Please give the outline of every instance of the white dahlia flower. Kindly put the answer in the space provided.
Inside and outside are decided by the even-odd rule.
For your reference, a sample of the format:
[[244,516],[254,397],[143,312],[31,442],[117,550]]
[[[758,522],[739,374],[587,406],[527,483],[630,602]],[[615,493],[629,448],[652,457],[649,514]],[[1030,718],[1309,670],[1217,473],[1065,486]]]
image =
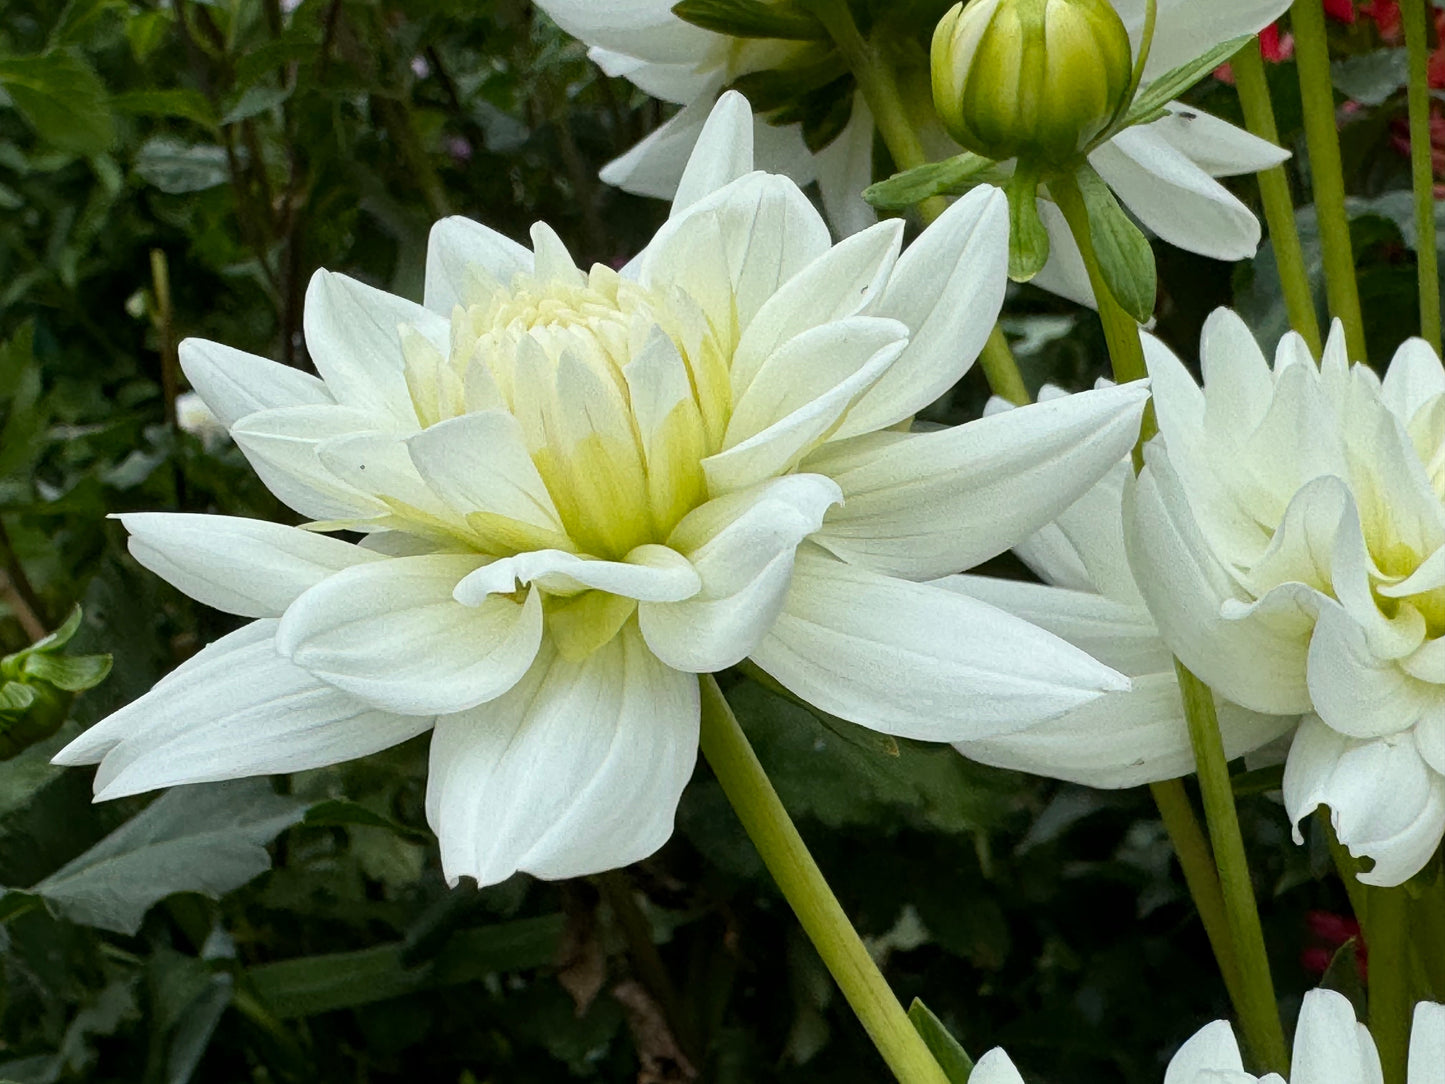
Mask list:
[[[625,3],[599,3],[594,0],[539,0],[539,6],[565,30],[590,46],[589,54],[607,74],[626,78],[652,96],[684,105],[677,114],[601,172],[602,180],[636,194],[665,198],[672,195],[714,100],[723,87],[743,74],[790,65],[827,50],[827,43],[734,38],[689,24],[672,13],[673,0],[629,0]],[[1262,237],[1259,222],[1216,178],[1247,174],[1279,164],[1289,153],[1197,108],[1174,102],[1161,120],[1123,131],[1090,154],[1089,161],[1138,220],[1169,244],[1220,260],[1252,258]],[[815,177],[834,228],[846,236],[875,221],[860,192],[873,181],[874,121],[861,95],[854,94],[849,122],[829,145],[810,156],[797,125],[777,127],[758,121],[759,149],[767,148],[770,163],[803,183]],[[1155,33],[1143,76],[1145,84],[1232,38],[1258,32],[1287,10],[1290,0],[1159,0]],[[1044,199],[1039,207],[1051,240],[1051,259],[1033,283],[1082,303],[1092,304],[1092,293],[1082,259],[1059,210]],[[1146,0],[1113,0],[1137,53],[1142,37]],[[915,118],[943,154],[955,152],[930,112],[928,118]],[[919,40],[926,42],[934,27],[919,26]]]
[[1376,863],[1360,880],[1379,885],[1399,885],[1427,864],[1445,833],[1445,403],[1445,368],[1420,339],[1402,344],[1382,382],[1367,366],[1349,364],[1337,323],[1318,367],[1298,335],[1281,340],[1272,369],[1239,317],[1222,309],[1207,321],[1201,345],[1203,390],[1174,355],[1152,338],[1145,343],[1161,434],[1149,446],[1126,519],[1132,564],[1142,593],[1169,646],[1186,665],[1224,696],[1257,711],[1307,715],[1294,739],[1286,766],[1284,797],[1292,822],[1328,805],[1340,842]]
[[[1122,510],[1125,488],[1135,472],[1127,456],[1053,522],[1013,548],[1044,584],[960,574],[935,581],[939,586],[974,597],[1047,629],[1131,678],[1131,689],[1111,692],[1025,730],[954,744],[961,753],[978,762],[1101,788],[1125,788],[1179,777],[1194,772],[1195,762],[1172,655],[1139,592],[1126,555]],[[1293,729],[1298,717],[1258,713],[1221,699],[1216,708],[1227,757],[1233,758],[1255,750]],[[1068,396],[1063,392],[1045,385],[1041,402]],[[997,397],[988,405],[991,413],[1014,408]]]
[[[1305,993],[1294,1037],[1289,1084],[1382,1084],[1382,1066],[1373,1038],[1364,1024],[1358,1022],[1349,999],[1337,992],[1317,988]],[[1181,1046],[1166,1069],[1164,1084],[1284,1084],[1283,1078],[1273,1072],[1260,1077],[1246,1072],[1234,1033],[1227,1021],[1219,1020],[1205,1026]],[[1415,1005],[1407,1068],[1407,1084],[1445,1084],[1445,1005],[1422,1002]]]
[[[432,231],[423,306],[320,271],[306,296],[305,336],[321,379],[209,342],[182,344],[184,370],[276,496],[315,522],[305,529],[227,517],[159,513],[123,516],[137,560],[201,602],[257,620],[201,651],[139,700],[97,724],[59,754],[61,764],[99,762],[96,789],[102,799],[173,784],[314,767],[369,753],[433,728],[427,806],[447,875],[496,883],[519,869],[552,879],[608,869],[647,856],[670,835],[677,801],[697,758],[700,674],[751,660],[818,707],[887,733],[949,741],[1021,727],[1127,685],[1126,678],[1045,632],[988,606],[918,583],[996,554],[1053,517],[1110,466],[1132,442],[1146,393],[1138,386],[1110,389],[939,432],[912,435],[897,427],[964,373],[990,331],[1004,292],[1008,216],[1001,192],[983,189],[958,203],[900,257],[901,224],[882,223],[832,247],[823,221],[791,180],[751,170],[751,110],[736,94],[721,100],[684,176],[670,221],[627,268],[579,270],[551,229],[534,226],[532,252],[470,220],[445,219]],[[359,545],[319,533],[327,529],[364,533]]]

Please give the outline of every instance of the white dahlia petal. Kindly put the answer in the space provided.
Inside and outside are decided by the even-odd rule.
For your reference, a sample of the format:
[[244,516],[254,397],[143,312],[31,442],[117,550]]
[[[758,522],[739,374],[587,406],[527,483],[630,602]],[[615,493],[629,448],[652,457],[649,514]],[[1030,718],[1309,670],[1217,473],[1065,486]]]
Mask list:
[[350,407],[335,405],[313,405],[275,408],[248,415],[233,426],[231,435],[267,488],[286,505],[314,520],[330,520],[374,517],[383,514],[386,507],[369,494],[342,481],[323,467],[317,449],[326,441],[376,432],[373,417]]
[[495,595],[476,606],[466,606],[452,598],[459,581],[478,567],[480,559],[472,555],[445,554],[392,559],[358,566],[333,575],[298,598],[282,620],[277,633],[277,649],[297,665],[353,695],[386,710],[407,714],[427,715],[461,711],[501,695],[518,681],[534,659],[542,636],[541,601],[534,590],[521,602]]
[[995,1047],[986,1052],[978,1060],[969,1076],[969,1080],[974,1084],[1023,1084],[1022,1078],[1012,1061],[1001,1047]]
[[248,617],[278,617],[302,593],[341,569],[380,559],[380,555],[337,539],[293,527],[238,517],[169,513],[128,513],[118,517],[129,532],[128,551],[142,565],[194,599],[220,610]]
[[1305,993],[1295,1034],[1290,1084],[1378,1084],[1383,1078],[1378,1054],[1368,1029],[1356,1020],[1354,1008],[1346,997],[1336,991],[1317,989]]
[[468,875],[484,885],[500,882],[520,869],[547,878],[579,876],[625,865],[650,855],[671,835],[676,805],[696,762],[699,719],[698,679],[667,668],[650,653],[632,628],[580,662],[567,661],[545,646],[529,673],[506,695],[471,711],[440,718],[433,736],[427,795],[427,818],[439,837],[444,871],[451,882]]
[[515,274],[533,271],[533,256],[525,247],[484,225],[461,216],[452,216],[438,221],[433,225],[428,238],[424,288],[425,308],[440,316],[450,317],[455,306],[468,304],[490,295],[497,285],[508,285]]
[[1418,1002],[1414,1008],[1409,1051],[1407,1073],[1409,1084],[1445,1084],[1445,1004]]
[[221,423],[228,428],[247,415],[277,407],[333,404],[333,396],[321,380],[298,369],[216,343],[188,337],[179,344],[179,358],[182,369],[193,387]]

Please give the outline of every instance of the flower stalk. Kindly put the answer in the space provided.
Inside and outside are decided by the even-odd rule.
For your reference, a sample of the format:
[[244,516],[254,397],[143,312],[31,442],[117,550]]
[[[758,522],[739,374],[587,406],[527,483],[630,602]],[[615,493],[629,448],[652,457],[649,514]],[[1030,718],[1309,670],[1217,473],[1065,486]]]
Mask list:
[[904,1084],[948,1084],[947,1079],[896,998],[832,892],[787,813],[713,676],[701,677],[701,749],[763,861],[852,1008],[897,1079]]
[[1240,1023],[1253,1058],[1264,1071],[1287,1074],[1289,1061],[1228,769],[1211,689],[1180,663],[1175,664],[1197,766],[1197,772],[1231,937],[1237,953],[1240,985]]
[[[1323,342],[1309,277],[1295,219],[1295,212],[1287,174],[1282,164],[1257,172],[1262,202],[1291,327],[1303,337],[1315,357],[1321,356]],[[1243,47],[1230,61],[1248,132],[1277,145],[1279,137],[1257,36]]]
[[1410,984],[1411,973],[1410,942],[1407,931],[1408,890],[1402,886],[1390,888],[1368,887],[1368,924],[1363,926],[1369,953],[1368,995],[1368,1025],[1380,1055],[1384,1084],[1405,1084],[1412,1003]]
[[1291,23],[1296,45],[1296,57],[1311,178],[1324,260],[1327,297],[1331,315],[1343,321],[1349,357],[1363,361],[1367,355],[1348,216],[1345,205],[1345,193],[1323,7],[1317,0],[1298,0],[1291,6]]
[[1434,182],[1430,128],[1431,97],[1428,76],[1429,49],[1425,0],[1406,0],[1400,5],[1409,59],[1408,114],[1417,239],[1416,249],[1422,336],[1439,355],[1441,349],[1441,312],[1435,225]]

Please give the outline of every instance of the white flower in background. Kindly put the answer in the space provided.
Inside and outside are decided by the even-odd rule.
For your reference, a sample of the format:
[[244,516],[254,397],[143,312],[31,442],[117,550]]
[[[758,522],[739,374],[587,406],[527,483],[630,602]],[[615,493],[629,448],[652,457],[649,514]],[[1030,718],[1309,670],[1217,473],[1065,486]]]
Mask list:
[[[624,77],[648,93],[685,108],[601,173],[603,180],[640,195],[670,197],[712,102],[722,87],[741,74],[785,64],[804,49],[820,49],[816,43],[733,38],[694,26],[671,13],[673,0],[631,0],[624,4],[576,0],[540,0],[539,4],[563,29],[589,45],[592,58],[610,75]],[[1255,215],[1214,178],[1252,173],[1283,162],[1289,153],[1193,106],[1171,103],[1168,117],[1123,131],[1090,155],[1090,162],[1142,224],[1172,245],[1218,259],[1236,260],[1254,256],[1262,234]],[[766,138],[778,164],[802,183],[815,172],[829,217],[840,234],[850,234],[874,221],[860,194],[872,181],[873,120],[861,96],[856,94],[850,121],[837,140],[810,157],[795,126],[773,128]],[[1287,10],[1290,0],[1159,0],[1155,34],[1144,74],[1145,84],[1234,37],[1258,32]],[[1059,210],[1044,199],[1039,205],[1051,242],[1051,259],[1033,283],[1082,303],[1092,304],[1092,294],[1081,258]],[[1144,20],[1145,0],[1114,0],[1137,54]],[[918,26],[919,41],[926,44],[934,27]],[[772,127],[759,122],[760,134]]]
[[[1289,1084],[1380,1084],[1383,1078],[1381,1064],[1374,1041],[1365,1025],[1357,1022],[1351,1002],[1340,993],[1317,988],[1305,993],[1294,1037]],[[1283,1078],[1273,1072],[1258,1078],[1245,1070],[1238,1045],[1228,1021],[1218,1020],[1204,1027],[1180,1047],[1167,1067],[1163,1084],[1284,1084]],[[1422,1002],[1415,1005],[1407,1068],[1407,1084],[1445,1084],[1445,1005]]]
[[1337,835],[1353,854],[1376,860],[1363,882],[1395,886],[1423,868],[1445,833],[1445,453],[1445,368],[1419,339],[1402,344],[1382,382],[1366,365],[1349,366],[1338,323],[1318,367],[1296,334],[1281,340],[1272,369],[1238,316],[1221,309],[1206,322],[1201,347],[1203,390],[1174,355],[1151,337],[1145,347],[1161,435],[1150,443],[1126,521],[1131,558],[1141,591],[1173,653],[1223,696],[1260,712],[1308,713],[1290,748],[1284,783],[1285,804],[1295,824],[1319,805],[1329,806]]
[[[1013,548],[1015,553],[1045,582],[1041,584],[971,575],[956,575],[935,581],[938,585],[984,601],[1050,631],[1131,678],[1133,688],[1107,694],[1026,730],[955,744],[960,753],[979,762],[1102,788],[1125,788],[1192,774],[1195,764],[1172,657],[1136,586],[1125,549],[1122,504],[1127,482],[1134,474],[1127,456],[1053,522]],[[1251,752],[1294,728],[1297,717],[1256,713],[1220,699],[1218,717],[1227,755],[1231,758]],[[1064,391],[1046,385],[1039,395],[1042,402],[1068,397]],[[989,405],[990,414],[1013,408],[997,397]]]
[[177,396],[175,403],[176,424],[181,430],[198,438],[207,449],[215,448],[230,438],[227,426],[215,415],[195,391],[187,391]]
[[[198,600],[257,620],[211,646],[61,751],[60,763],[100,762],[96,793],[104,799],[172,784],[308,768],[366,754],[433,728],[427,807],[448,876],[494,883],[519,870],[556,878],[619,866],[650,854],[670,835],[677,800],[695,764],[699,715],[697,677],[750,658],[790,689],[828,711],[886,732],[937,741],[986,736],[1066,711],[1128,680],[1048,633],[980,603],[918,583],[998,553],[1055,516],[1110,467],[1133,441],[1146,393],[1139,385],[1104,390],[943,431],[910,435],[896,427],[958,380],[988,336],[1003,296],[1008,214],[1000,192],[984,188],[957,203],[900,256],[901,222],[884,222],[833,247],[820,216],[791,180],[751,170],[751,110],[733,94],[721,99],[684,175],[669,223],[625,270],[577,269],[554,232],[534,226],[532,252],[470,220],[444,219],[430,237],[424,307],[322,271],[307,291],[304,332],[321,379],[209,342],[183,343],[182,366],[274,494],[315,522],[310,530],[220,516],[125,515],[135,558]],[[366,533],[360,546],[318,534],[322,528]]]

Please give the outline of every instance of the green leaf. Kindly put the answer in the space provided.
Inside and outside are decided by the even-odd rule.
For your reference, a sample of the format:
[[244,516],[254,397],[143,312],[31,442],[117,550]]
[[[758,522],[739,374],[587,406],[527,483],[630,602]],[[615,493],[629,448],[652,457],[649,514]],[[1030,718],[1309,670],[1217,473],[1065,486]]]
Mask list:
[[[731,88],[743,94],[757,114],[766,114],[796,103],[802,99],[827,87],[834,91],[832,98],[845,97],[851,108],[852,91],[839,82],[849,73],[846,64],[836,52],[829,52],[816,61],[777,68],[769,68],[741,75],[731,84]],[[837,87],[829,87],[835,83],[840,83]]]
[[1372,51],[1339,59],[1330,64],[1332,84],[1347,97],[1369,106],[1379,106],[1407,85],[1408,79],[1408,54],[1405,48],[1392,48]]
[[144,180],[167,194],[184,194],[208,189],[226,183],[231,175],[225,149],[213,144],[190,144],[169,136],[154,136],[141,147],[134,164],[135,172]]
[[1038,274],[1047,262],[1050,250],[1050,240],[1037,206],[1038,174],[1020,163],[1005,187],[1009,208],[1010,229],[1009,242],[1009,277],[1015,282],[1027,282]]
[[287,100],[291,94],[291,89],[286,87],[270,87],[255,85],[246,89],[225,112],[220,121],[222,125],[236,124],[274,108]]
[[125,34],[133,56],[137,62],[143,64],[161,43],[169,31],[174,15],[170,10],[162,9],[153,11],[139,12],[128,18],[125,27]]
[[413,829],[380,814],[360,803],[345,799],[331,799],[319,803],[308,809],[302,823],[311,827],[329,827],[358,826],[383,828],[410,838],[418,837],[427,838],[427,834]]
[[28,892],[0,887],[0,925],[14,917],[38,906],[42,903],[38,897]]
[[243,973],[255,994],[278,1017],[284,1019],[361,1006],[428,988],[476,981],[497,972],[536,967],[552,962],[566,923],[561,914],[525,919],[464,931],[451,938],[435,963],[409,969],[403,962],[404,944],[394,943],[357,951],[299,958],[253,967]]
[[966,1084],[975,1064],[963,1048],[931,1010],[919,999],[915,998],[909,1007],[908,1016],[914,1027],[926,1044],[951,1084]]
[[91,689],[100,684],[110,673],[112,662],[111,655],[64,656],[49,654],[35,654],[28,657],[25,663],[24,672],[26,676],[36,678],[67,692],[77,693]]
[[884,180],[871,185],[863,191],[863,198],[875,208],[885,211],[898,211],[906,209],[932,196],[957,194],[980,182],[984,172],[994,165],[991,160],[970,152],[964,152],[956,156],[895,174]]
[[31,686],[12,681],[6,681],[0,688],[0,714],[13,715],[17,716],[29,708],[34,702],[36,698],[36,692]]
[[671,8],[672,12],[683,20],[708,30],[735,37],[801,40],[825,40],[828,36],[826,28],[809,10],[792,0],[682,0]]
[[16,657],[23,657],[38,653],[56,652],[66,646],[79,629],[82,621],[82,608],[78,605],[74,605],[61,626],[23,651],[18,653]]
[[1157,293],[1156,269],[1152,250],[1147,239],[1128,217],[1107,185],[1090,166],[1084,165],[1075,176],[1087,209],[1090,234],[1105,283],[1124,310],[1139,323],[1145,323],[1152,317]]
[[174,788],[92,848],[32,888],[72,921],[127,934],[137,933],[148,907],[175,892],[197,892],[218,898],[271,867],[265,845],[303,816],[304,803],[276,795],[264,780],[249,780]]
[[1367,1014],[1367,991],[1364,982],[1361,978],[1358,957],[1359,944],[1355,938],[1350,938],[1341,945],[1332,957],[1318,984],[1319,988],[1335,991],[1349,999],[1359,1017],[1364,1018]]
[[57,147],[85,155],[100,155],[113,144],[114,132],[106,88],[91,66],[75,52],[57,50],[40,55],[0,57],[0,86],[7,91],[14,106],[42,139]]
[[205,96],[196,90],[173,88],[174,89],[131,91],[119,94],[112,99],[112,107],[116,112],[125,114],[158,117],[171,117],[192,120],[210,129],[215,128],[217,123],[213,108]]
[[1115,134],[1118,130],[1157,118],[1166,105],[1229,59],[1246,44],[1252,41],[1252,36],[1243,36],[1221,43],[1203,54],[1171,70],[1140,89],[1130,107],[1125,122],[1111,127],[1107,135]]

